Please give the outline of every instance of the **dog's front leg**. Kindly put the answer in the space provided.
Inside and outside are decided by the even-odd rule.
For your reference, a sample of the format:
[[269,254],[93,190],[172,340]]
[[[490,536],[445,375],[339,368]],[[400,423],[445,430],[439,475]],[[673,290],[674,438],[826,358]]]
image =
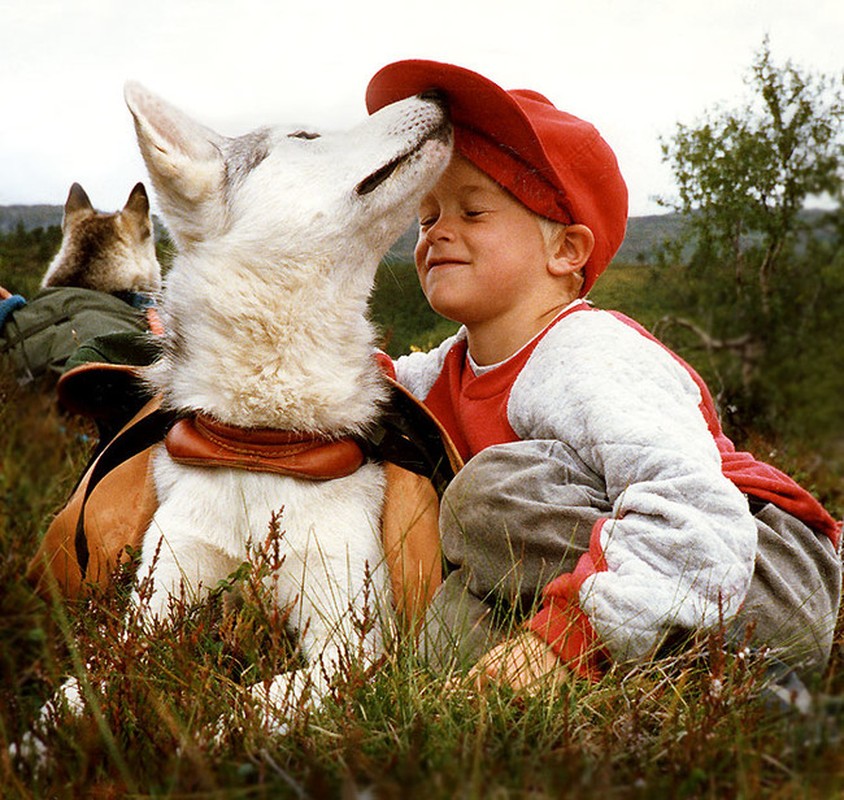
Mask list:
[[168,620],[179,605],[191,604],[200,601],[222,580],[228,577],[237,567],[237,560],[207,542],[192,532],[183,531],[171,525],[165,534],[155,518],[145,538],[138,574],[139,583],[132,595],[133,603],[145,621],[157,620],[161,622]]
[[[322,561],[318,576],[312,572],[303,586],[295,586],[296,601],[288,622],[298,635],[301,655],[306,663],[305,667],[278,675],[251,688],[251,696],[262,710],[265,723],[277,731],[284,730],[296,713],[306,707],[318,707],[338,679],[348,678],[353,670],[367,670],[383,651],[384,629],[391,617],[388,577],[381,565],[371,571],[366,560],[352,567],[343,560],[345,566],[336,573]],[[380,555],[373,551],[372,555],[376,560]],[[291,585],[286,593],[295,591]]]
[[22,758],[34,763],[41,769],[45,768],[48,762],[49,750],[44,742],[50,731],[54,730],[61,714],[68,713],[78,717],[84,712],[85,706],[84,696],[79,679],[75,676],[66,679],[47,702],[43,704],[33,725],[22,737],[20,741],[12,743],[9,747],[9,753],[12,758]]
[[[228,576],[236,566],[234,559],[189,535],[180,535],[175,529],[165,538],[155,520],[144,538],[141,562],[138,574],[140,582],[132,597],[136,621],[146,628],[154,620],[166,622],[180,602],[192,602],[199,599],[220,580]],[[41,708],[31,731],[25,734],[19,746],[11,748],[14,753],[31,756],[42,762],[46,760],[46,749],[42,742],[63,715],[79,716],[85,713],[89,694],[98,688],[93,682],[86,690],[82,685],[90,681],[87,664],[81,673],[68,677]],[[124,638],[136,634],[128,619],[123,632]]]
[[[346,671],[352,662],[348,647],[334,640],[327,642],[318,641],[319,635],[313,636],[309,630],[302,638],[302,654],[307,666],[277,675],[270,679],[254,685],[250,690],[251,696],[260,710],[264,724],[271,730],[277,733],[286,731],[289,722],[305,708],[317,708],[332,689],[332,680]],[[356,659],[357,667],[366,668],[371,659]]]

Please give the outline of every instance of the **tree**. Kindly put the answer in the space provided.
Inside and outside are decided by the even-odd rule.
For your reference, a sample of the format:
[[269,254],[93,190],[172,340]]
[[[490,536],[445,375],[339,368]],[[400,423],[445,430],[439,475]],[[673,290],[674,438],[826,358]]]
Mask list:
[[[841,248],[840,213],[844,175],[844,99],[842,77],[808,73],[787,60],[782,66],[774,62],[767,37],[755,57],[746,82],[751,90],[749,100],[734,110],[713,109],[694,125],[678,124],[672,138],[662,141],[663,159],[670,164],[678,190],[678,199],[660,201],[686,218],[686,238],[664,250],[658,276],[659,290],[672,295],[673,307],[682,307],[685,312],[662,319],[659,334],[677,339],[681,347],[703,346],[709,355],[710,379],[714,376],[722,408],[740,410],[756,424],[784,411],[772,382],[783,378],[782,357],[793,360],[820,331],[821,305],[837,302],[839,325],[844,308],[827,291],[840,288]],[[807,200],[824,195],[838,207],[830,214],[806,213]]]

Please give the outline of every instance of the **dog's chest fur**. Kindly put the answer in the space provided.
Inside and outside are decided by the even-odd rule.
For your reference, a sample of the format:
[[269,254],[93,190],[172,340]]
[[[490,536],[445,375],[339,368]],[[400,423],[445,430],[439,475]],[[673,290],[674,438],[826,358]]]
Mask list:
[[[306,570],[318,573],[320,584],[328,576],[345,574],[347,568],[361,571],[367,563],[376,576],[381,564],[380,519],[384,490],[384,470],[379,464],[367,463],[352,475],[328,481],[307,481],[281,475],[235,470],[184,466],[171,460],[162,446],[154,461],[154,478],[161,500],[151,531],[158,529],[169,531],[168,547],[189,546],[189,540],[181,541],[182,532],[213,547],[234,567],[248,558],[249,548],[259,544],[268,532],[268,521],[278,512],[285,559],[283,570],[291,579],[291,596],[301,587]],[[280,601],[294,599],[289,595]]]
[[203,264],[181,263],[169,277],[164,300],[165,356],[149,373],[150,380],[172,408],[200,409],[227,424],[290,430],[335,436],[361,432],[373,420],[385,390],[372,357],[374,335],[366,319],[366,293],[347,284],[341,292],[326,271],[296,282],[293,267],[283,272],[241,270],[235,285],[212,260]]

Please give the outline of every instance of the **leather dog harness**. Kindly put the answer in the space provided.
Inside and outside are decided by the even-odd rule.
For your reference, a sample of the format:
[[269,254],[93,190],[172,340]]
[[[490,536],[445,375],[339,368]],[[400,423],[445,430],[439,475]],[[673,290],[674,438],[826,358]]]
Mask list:
[[224,467],[289,475],[312,480],[327,480],[351,475],[365,462],[365,456],[359,443],[350,437],[335,439],[283,430],[242,428],[225,424],[198,412],[195,416],[179,419],[166,434],[164,441],[168,453],[175,462],[197,466]]
[[[223,424],[203,414],[186,416],[161,408],[161,397],[150,399],[94,457],[63,508],[57,513],[28,568],[28,576],[42,596],[51,597],[55,586],[64,597],[80,597],[91,584],[107,587],[116,568],[130,557],[128,548],[138,548],[158,505],[149,463],[156,446],[163,443],[172,459],[201,467],[220,467],[272,472],[312,480],[324,480],[350,475],[368,460],[385,465],[386,489],[382,514],[382,537],[396,605],[406,620],[416,620],[441,579],[438,528],[438,496],[463,464],[450,438],[430,412],[403,387],[385,375],[391,396],[364,437],[335,439],[286,431],[242,428]],[[58,387],[89,389],[111,384],[115,372],[126,372],[126,392],[137,382],[139,397],[144,393],[133,367],[90,363],[63,375]]]

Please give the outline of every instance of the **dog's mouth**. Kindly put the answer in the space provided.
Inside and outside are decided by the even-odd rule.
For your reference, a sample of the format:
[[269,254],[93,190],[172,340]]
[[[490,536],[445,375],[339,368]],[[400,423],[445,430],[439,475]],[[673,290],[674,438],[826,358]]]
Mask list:
[[419,151],[426,142],[431,139],[440,139],[444,141],[448,139],[450,127],[444,122],[422,139],[415,147],[405,153],[398,156],[372,173],[361,181],[356,187],[356,193],[361,196],[371,193],[389,178],[402,163],[406,161]]
[[392,175],[401,163],[411,156],[419,147],[398,157],[389,162],[372,173],[358,184],[356,188],[356,193],[362,196],[372,192]]

